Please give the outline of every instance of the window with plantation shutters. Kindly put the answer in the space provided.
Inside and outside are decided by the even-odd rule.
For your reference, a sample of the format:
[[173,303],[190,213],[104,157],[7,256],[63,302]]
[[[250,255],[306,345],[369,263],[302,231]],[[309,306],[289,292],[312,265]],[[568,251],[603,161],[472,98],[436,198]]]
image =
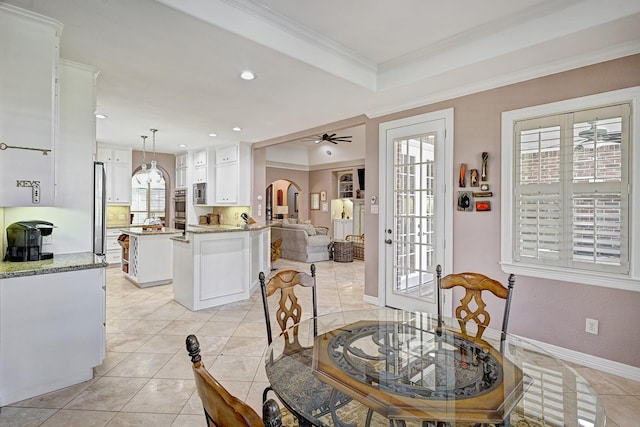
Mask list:
[[630,104],[624,104],[515,122],[516,166],[515,259],[522,262],[628,273],[628,246],[624,236],[628,236],[627,199],[627,155],[629,145],[628,130]]
[[597,96],[586,98],[583,103],[573,100],[568,104],[558,103],[503,114],[503,190],[506,194],[503,203],[502,263],[509,272],[595,284],[604,284],[608,281],[615,287],[640,290],[640,282],[636,276],[640,267],[631,255],[640,247],[632,232],[640,223],[632,214],[634,196],[639,190],[633,187],[632,165],[638,161],[638,149],[634,150],[632,131],[634,119],[634,108],[638,93],[637,89],[633,93],[616,102],[602,103]]

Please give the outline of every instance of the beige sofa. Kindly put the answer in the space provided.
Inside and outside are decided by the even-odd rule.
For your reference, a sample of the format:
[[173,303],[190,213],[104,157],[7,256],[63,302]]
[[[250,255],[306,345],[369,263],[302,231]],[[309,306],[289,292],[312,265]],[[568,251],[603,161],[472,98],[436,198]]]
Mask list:
[[330,259],[329,254],[329,245],[331,242],[327,227],[317,227],[310,224],[273,223],[271,229],[271,243],[282,238],[282,243],[280,247],[280,258],[306,262],[328,261]]

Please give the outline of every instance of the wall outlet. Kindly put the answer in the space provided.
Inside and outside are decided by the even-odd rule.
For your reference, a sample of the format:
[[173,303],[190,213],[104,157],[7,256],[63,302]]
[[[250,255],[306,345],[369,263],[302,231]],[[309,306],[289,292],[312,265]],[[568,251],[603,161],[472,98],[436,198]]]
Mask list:
[[596,335],[598,334],[598,320],[587,318],[586,320],[586,324],[585,331],[588,333]]

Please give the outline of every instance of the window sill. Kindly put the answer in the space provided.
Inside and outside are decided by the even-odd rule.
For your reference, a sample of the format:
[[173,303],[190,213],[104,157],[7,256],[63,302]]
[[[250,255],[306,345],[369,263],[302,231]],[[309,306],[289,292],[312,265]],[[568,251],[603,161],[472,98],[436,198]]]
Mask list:
[[565,281],[580,284],[597,286],[614,289],[640,292],[640,279],[617,275],[609,273],[586,272],[578,272],[571,270],[546,266],[526,266],[503,261],[500,266],[505,273],[523,276],[535,277],[544,279]]

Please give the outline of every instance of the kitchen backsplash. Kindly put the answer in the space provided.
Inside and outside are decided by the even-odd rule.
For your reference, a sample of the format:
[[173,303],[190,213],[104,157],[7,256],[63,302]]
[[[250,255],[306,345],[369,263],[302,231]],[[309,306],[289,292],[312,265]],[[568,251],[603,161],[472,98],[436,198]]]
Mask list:
[[212,207],[212,213],[221,215],[220,223],[223,224],[236,225],[244,222],[240,216],[243,212],[251,215],[251,211],[250,207],[247,206],[243,207]]
[[127,227],[130,223],[130,213],[129,206],[107,206],[106,213],[106,227]]

